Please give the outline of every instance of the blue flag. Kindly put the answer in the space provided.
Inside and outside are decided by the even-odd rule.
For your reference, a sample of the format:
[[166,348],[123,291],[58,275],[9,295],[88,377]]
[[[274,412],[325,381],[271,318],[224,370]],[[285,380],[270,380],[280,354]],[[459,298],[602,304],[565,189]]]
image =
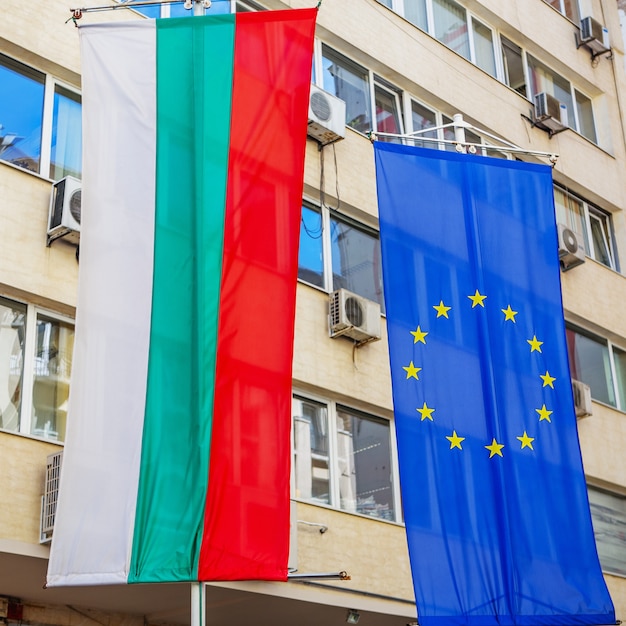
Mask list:
[[551,170],[545,166],[375,142],[375,149],[384,282],[403,507],[420,626],[614,624],[614,610],[598,561],[581,458],[566,347]]

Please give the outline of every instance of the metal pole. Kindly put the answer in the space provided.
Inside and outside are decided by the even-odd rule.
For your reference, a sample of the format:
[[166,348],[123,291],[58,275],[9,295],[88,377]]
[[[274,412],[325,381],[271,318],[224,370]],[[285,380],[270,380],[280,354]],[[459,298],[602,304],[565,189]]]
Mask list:
[[191,615],[190,626],[206,626],[205,594],[205,590],[204,583],[200,582],[195,582],[191,584]]
[[462,114],[457,113],[453,115],[454,130],[455,138],[455,142],[462,147],[462,151],[466,152],[465,144],[466,142],[465,129],[465,125]]
[[204,15],[204,5],[202,1],[203,0],[194,0],[193,5],[193,15],[195,16],[199,16]]

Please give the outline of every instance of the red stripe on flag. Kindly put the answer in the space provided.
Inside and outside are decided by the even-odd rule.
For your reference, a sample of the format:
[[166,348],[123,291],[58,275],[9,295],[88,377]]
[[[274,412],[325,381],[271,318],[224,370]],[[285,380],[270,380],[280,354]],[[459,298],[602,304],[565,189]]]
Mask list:
[[289,493],[292,366],[298,243],[303,180],[308,101],[316,9],[237,14],[228,185],[227,193],[213,429],[204,533],[199,568],[199,580],[286,580],[289,543]]

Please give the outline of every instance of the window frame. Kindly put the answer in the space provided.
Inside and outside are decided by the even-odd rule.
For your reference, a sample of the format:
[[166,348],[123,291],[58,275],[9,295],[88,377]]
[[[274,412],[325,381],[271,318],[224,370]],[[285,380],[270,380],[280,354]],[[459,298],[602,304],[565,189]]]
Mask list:
[[[598,537],[604,534],[597,526],[596,515],[594,515],[594,507],[600,507],[601,505],[593,501],[592,491],[615,499],[621,501],[624,509],[626,509],[626,495],[607,489],[588,484],[587,486],[588,490],[590,509],[593,526],[594,534],[602,571],[607,574],[622,577],[626,577],[626,553],[624,556],[624,564],[623,569],[618,569],[610,565],[608,566],[602,556],[606,551],[599,546]],[[617,527],[617,535],[626,535],[626,533],[618,531],[621,524],[626,530],[626,511],[624,511],[624,521],[620,523],[619,518],[612,516],[610,520],[610,525]],[[622,540],[624,544],[624,552],[626,552],[626,540]]]
[[[592,387],[592,399],[593,401],[626,414],[626,398],[622,397],[622,393],[618,379],[618,369],[615,362],[615,350],[626,354],[626,348],[613,343],[609,338],[594,333],[581,326],[566,321],[566,330],[574,333],[579,336],[584,337],[596,343],[606,347],[608,359],[608,372],[611,378],[610,381],[606,379],[606,375],[603,374],[604,381],[607,393],[610,399],[611,393],[615,399],[615,404],[594,397]],[[570,374],[573,379],[580,380],[580,378],[576,378],[570,364]],[[568,363],[571,363],[571,358],[575,357],[569,355],[569,340],[568,343]],[[589,384],[586,380],[581,380],[581,382]],[[626,380],[624,382],[624,387],[626,387]]]
[[26,303],[4,295],[0,294],[2,300],[25,307],[25,318],[23,352],[21,397],[18,411],[19,421],[19,428],[15,430],[0,428],[0,432],[25,436],[61,445],[65,444],[63,439],[58,439],[32,434],[33,412],[33,396],[36,374],[37,322],[40,315],[48,319],[64,323],[75,327],[75,320],[70,317],[30,303]]
[[[330,508],[347,514],[360,516],[367,519],[397,524],[403,524],[398,464],[396,435],[394,420],[368,410],[363,410],[345,402],[340,402],[332,398],[311,392],[294,388],[292,394],[292,415],[291,436],[292,448],[291,452],[292,466],[290,481],[292,499],[312,505]],[[391,520],[348,510],[341,506],[340,480],[338,459],[337,416],[338,411],[348,412],[360,417],[388,425],[393,516]],[[296,480],[294,471],[296,454],[294,425],[297,414],[295,404],[298,400],[324,406],[326,410],[328,441],[329,493],[329,503],[317,501],[313,498],[302,498],[296,494]]]
[[[565,187],[555,183],[553,188],[564,195],[567,202],[565,209],[567,213],[567,226],[574,229],[583,239],[586,256],[610,269],[619,272],[619,260],[616,253],[615,236],[612,217],[610,213],[590,203],[583,198],[571,192]],[[601,224],[601,230],[610,264],[605,264],[595,246],[593,237],[592,220],[595,220]],[[584,232],[579,232],[570,218],[572,210],[569,206],[569,201],[572,201],[580,206],[582,210],[581,221]]]
[[49,74],[10,56],[0,53],[0,67],[8,67],[17,66],[21,72],[32,77],[38,76],[42,77],[43,93],[43,98],[41,118],[39,166],[37,170],[32,170],[6,160],[0,156],[0,163],[7,164],[24,171],[32,173],[51,181],[57,180],[51,177],[51,165],[54,107],[54,99],[58,89],[60,94],[64,91],[76,96],[82,108],[82,95],[80,90],[70,84],[56,78]]

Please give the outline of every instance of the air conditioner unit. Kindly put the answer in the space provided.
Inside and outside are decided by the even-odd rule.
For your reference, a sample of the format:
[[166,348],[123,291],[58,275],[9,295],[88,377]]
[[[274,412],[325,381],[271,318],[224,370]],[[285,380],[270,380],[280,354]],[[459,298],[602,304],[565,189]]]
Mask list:
[[583,418],[592,414],[592,402],[590,386],[578,380],[572,379],[572,384],[576,414],[577,418]]
[[58,498],[60,476],[63,454],[63,450],[47,456],[44,492],[42,499],[40,523],[40,543],[47,543],[51,541],[56,514]]
[[590,49],[594,55],[601,54],[610,50],[610,43],[608,29],[600,23],[591,17],[587,17],[581,20],[580,27],[580,44],[584,45]]
[[344,101],[337,97],[325,91],[313,84],[311,84],[308,115],[308,135],[318,141],[322,146],[345,138],[346,114],[346,105]]
[[552,132],[558,132],[568,128],[568,113],[566,105],[562,103],[553,96],[545,92],[542,92],[535,95],[535,124]]
[[80,238],[81,206],[81,180],[68,176],[53,184],[50,202],[48,225],[48,245],[57,238],[64,237],[72,243],[78,243]]
[[564,272],[585,262],[586,255],[583,243],[582,236],[563,224],[558,224],[558,246],[559,258]]
[[357,295],[345,289],[340,289],[333,292],[330,297],[329,317],[331,337],[345,336],[354,339],[358,344],[381,339],[380,304]]

